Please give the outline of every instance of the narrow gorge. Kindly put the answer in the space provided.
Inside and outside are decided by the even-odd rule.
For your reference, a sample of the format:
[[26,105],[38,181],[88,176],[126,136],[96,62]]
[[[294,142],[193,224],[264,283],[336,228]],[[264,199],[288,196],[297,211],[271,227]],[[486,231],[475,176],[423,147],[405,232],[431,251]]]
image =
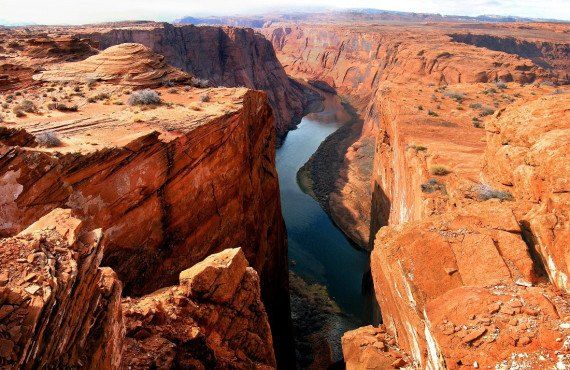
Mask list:
[[142,22],[0,28],[0,343],[0,368],[179,369],[559,369],[570,368],[570,305],[568,279],[570,267],[570,164],[569,26],[564,23],[515,23],[481,22],[354,11],[278,17],[219,19],[212,23],[252,24],[259,28]]

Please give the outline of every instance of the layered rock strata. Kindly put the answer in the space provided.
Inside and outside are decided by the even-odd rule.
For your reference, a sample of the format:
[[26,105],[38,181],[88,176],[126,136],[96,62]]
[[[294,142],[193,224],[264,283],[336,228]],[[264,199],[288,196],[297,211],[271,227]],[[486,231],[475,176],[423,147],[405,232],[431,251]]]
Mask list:
[[153,52],[141,44],[118,44],[84,60],[76,62],[59,64],[34,76],[34,79],[45,81],[78,81],[82,82],[99,81],[111,82],[136,87],[158,87],[168,83],[190,83],[191,76],[184,72],[170,66],[164,62],[164,57]]
[[260,275],[263,297],[271,321],[276,347],[285,352],[290,349],[287,256],[284,225],[281,214],[277,176],[274,164],[275,130],[273,114],[265,93],[244,89],[173,87],[162,87],[155,92],[160,104],[127,105],[133,92],[129,85],[113,79],[86,83],[79,72],[77,82],[45,82],[10,98],[10,113],[6,116],[0,140],[0,189],[0,235],[13,236],[57,207],[72,208],[90,229],[102,228],[106,246],[102,265],[113,267],[124,286],[124,294],[139,296],[176,283],[180,272],[211,254],[239,245],[250,264]]
[[288,77],[276,56],[271,44],[261,35],[250,29],[227,27],[195,26],[191,25],[175,26],[165,23],[156,24],[150,23],[116,29],[103,27],[96,29],[72,30],[82,36],[98,42],[102,49],[124,43],[139,43],[164,56],[167,63],[208,81],[212,86],[243,87],[266,91],[275,115],[277,135],[280,141],[285,136],[287,131],[295,127],[302,117],[310,108],[312,101],[319,100],[318,94]]
[[104,246],[101,230],[88,231],[84,222],[73,216],[71,210],[55,209],[16,236],[0,240],[0,257],[2,261],[0,272],[0,367],[29,369],[40,368],[138,369],[163,368],[271,369],[276,367],[269,324],[261,298],[258,274],[249,265],[241,249],[229,249],[211,256],[180,274],[180,283],[139,298],[121,298],[122,285],[109,267],[100,267]]
[[100,229],[90,231],[82,221],[72,216],[70,210],[55,209],[15,236],[0,240],[0,273],[0,367],[29,369],[50,367],[59,368],[82,367],[94,369],[118,368],[121,363],[124,332],[121,308],[121,285],[111,268],[99,268],[103,253],[102,233]]
[[[326,162],[339,162],[339,176],[332,180],[314,174],[311,179],[316,188],[315,194],[342,230],[361,246],[371,248],[368,242],[377,229],[370,230],[369,225],[379,222],[377,215],[370,207],[374,187],[369,182],[373,166],[370,154],[382,116],[388,120],[401,115],[398,111],[412,107],[402,107],[397,100],[390,102],[392,98],[406,98],[417,101],[416,107],[425,108],[424,113],[442,114],[437,107],[444,104],[433,104],[438,98],[429,93],[429,86],[482,83],[497,81],[525,83],[548,80],[564,82],[559,72],[513,53],[498,52],[453,42],[448,35],[454,24],[422,26],[415,24],[392,25],[372,24],[368,27],[357,25],[334,26],[325,23],[316,25],[302,24],[273,25],[261,30],[272,42],[286,71],[294,76],[327,84],[343,95],[364,119],[363,128],[354,127],[354,134],[346,135],[344,129],[329,138],[331,149],[324,144],[314,157],[327,158]],[[488,105],[495,111],[511,101],[481,94],[473,104]],[[557,40],[557,34],[549,29],[542,32],[544,40]],[[481,112],[473,112],[476,119],[482,121],[478,116]],[[554,58],[562,63],[564,58],[559,56]],[[336,161],[330,158],[336,150]],[[468,101],[463,95],[456,98]],[[443,96],[453,101],[455,97]],[[420,99],[410,99],[417,95]],[[460,105],[460,109],[468,109]]]

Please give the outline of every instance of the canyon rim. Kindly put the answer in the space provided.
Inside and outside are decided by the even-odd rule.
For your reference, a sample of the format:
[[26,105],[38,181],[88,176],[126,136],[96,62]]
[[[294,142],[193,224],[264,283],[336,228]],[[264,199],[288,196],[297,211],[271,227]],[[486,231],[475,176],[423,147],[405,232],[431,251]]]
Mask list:
[[[148,1],[118,3],[116,11],[104,0],[93,13],[64,7],[29,12],[29,19],[19,19],[11,4],[0,24],[0,369],[570,369],[570,22],[544,14],[525,15],[533,5],[524,0],[511,16],[476,14],[480,6],[500,7],[509,1],[455,7],[456,15],[430,12],[411,1],[401,3],[410,11],[354,8],[340,0],[323,8],[285,7],[270,11],[237,11],[230,2],[214,1],[206,11],[184,6],[158,9]],[[559,17],[567,17],[570,6],[562,2]],[[256,0],[245,0],[244,7],[258,5]],[[28,6],[44,6],[30,0]]]

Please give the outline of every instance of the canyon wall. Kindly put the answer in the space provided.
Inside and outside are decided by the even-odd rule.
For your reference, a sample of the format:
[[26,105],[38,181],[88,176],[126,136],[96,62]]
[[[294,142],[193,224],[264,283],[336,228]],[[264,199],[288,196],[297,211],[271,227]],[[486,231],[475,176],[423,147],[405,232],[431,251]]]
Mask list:
[[[290,334],[287,255],[285,228],[281,214],[277,174],[275,168],[275,127],[273,113],[266,93],[244,89],[192,88],[181,93],[165,87],[160,91],[162,104],[149,107],[125,106],[131,91],[128,85],[115,85],[108,82],[91,83],[82,78],[61,82],[50,78],[50,84],[38,84],[9,101],[13,105],[35,97],[35,111],[18,116],[14,113],[5,118],[10,122],[2,131],[0,150],[0,184],[2,196],[0,200],[0,234],[5,237],[15,235],[55,208],[72,208],[90,229],[101,228],[106,245],[102,265],[112,267],[122,283],[126,295],[139,296],[176,283],[180,272],[212,254],[228,248],[240,247],[252,267],[259,273],[263,296],[272,326],[274,342],[284,361],[293,358]],[[38,137],[57,137],[55,148],[40,142]],[[77,105],[68,111],[60,111],[50,100],[65,102],[65,107]],[[59,64],[49,68],[63,70],[67,68]],[[44,93],[52,98],[36,99]],[[201,101],[205,94],[212,101]]]
[[[421,100],[433,101],[426,91],[435,85],[481,83],[498,81],[525,83],[552,78],[552,74],[531,61],[512,54],[493,52],[468,45],[450,42],[449,36],[440,29],[427,27],[420,32],[399,26],[332,26],[327,24],[309,25],[285,25],[267,26],[262,31],[275,47],[281,62],[289,74],[312,81],[322,81],[344,96],[362,118],[364,122],[353,121],[352,132],[347,129],[341,130],[327,140],[331,145],[322,144],[320,157],[338,163],[340,175],[333,180],[322,178],[316,173],[312,176],[317,197],[339,227],[359,245],[371,249],[370,235],[374,235],[380,225],[387,225],[388,219],[405,221],[411,217],[408,213],[412,206],[399,207],[395,204],[405,199],[412,203],[419,198],[416,191],[399,194],[416,186],[408,187],[392,177],[404,172],[393,170],[400,165],[417,167],[414,163],[422,158],[413,159],[410,164],[401,164],[400,160],[414,153],[405,153],[406,146],[398,135],[401,130],[393,118],[402,116],[403,107],[397,100],[391,101],[399,95],[410,99],[419,92],[420,97],[413,112],[406,113],[410,122],[417,113],[416,106],[427,107]],[[377,136],[387,143],[390,153],[381,153],[384,162],[373,169],[372,154]],[[395,172],[380,175],[387,178],[377,181],[384,186],[376,187],[370,180],[377,171]],[[422,117],[421,122],[433,133],[432,127],[445,122],[428,122]],[[375,212],[388,207],[383,202],[395,200],[390,212]],[[336,159],[331,159],[329,153],[336,150]],[[312,159],[317,168],[319,159]],[[423,175],[413,181],[423,181]],[[474,143],[479,151],[483,146]],[[397,147],[397,153],[391,151]]]
[[136,369],[165,368],[276,368],[269,325],[260,294],[259,279],[255,270],[249,267],[241,249],[226,249],[181,272],[178,284],[139,298],[121,298],[122,284],[110,268],[100,266],[105,247],[101,229],[91,231],[71,210],[58,208],[43,217],[16,236],[0,240],[0,257],[2,264],[0,271],[0,366],[27,369],[42,368]]
[[[327,83],[356,108],[363,120],[358,133],[346,136],[347,126],[330,136],[315,155],[331,163],[327,140],[345,149],[337,154],[343,164],[335,181],[322,180],[313,172],[314,190],[327,189],[328,204],[324,207],[346,234],[362,246],[372,248],[371,265],[376,297],[382,311],[383,325],[378,328],[363,328],[344,334],[343,349],[348,370],[381,367],[444,368],[525,366],[532,368],[569,365],[568,346],[563,340],[568,335],[567,258],[568,228],[567,149],[568,95],[565,89],[550,86],[565,83],[566,44],[557,46],[548,66],[516,49],[498,51],[451,41],[448,27],[423,27],[421,35],[413,24],[407,29],[393,26],[300,25],[271,26],[263,31],[271,39],[286,70],[294,76]],[[370,230],[366,240],[362,235],[362,229]],[[311,158],[311,167],[320,162]],[[532,41],[517,39],[520,44]]]
[[75,31],[81,36],[97,42],[102,49],[122,43],[140,43],[163,55],[168,63],[200,78],[209,80],[213,86],[244,87],[266,91],[276,118],[276,128],[279,141],[284,138],[288,130],[293,129],[308,110],[312,100],[319,100],[318,96],[309,89],[287,76],[275,54],[271,44],[262,36],[249,29],[227,27],[195,26],[191,25],[175,26],[166,23],[151,26],[111,29]]

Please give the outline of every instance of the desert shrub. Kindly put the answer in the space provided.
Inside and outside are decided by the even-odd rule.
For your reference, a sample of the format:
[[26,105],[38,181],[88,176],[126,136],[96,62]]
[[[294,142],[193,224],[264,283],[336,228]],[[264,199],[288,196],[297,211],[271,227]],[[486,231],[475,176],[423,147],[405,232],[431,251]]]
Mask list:
[[88,102],[93,103],[94,103],[101,100],[106,100],[110,98],[110,94],[106,93],[100,93],[96,95],[88,98]]
[[429,116],[432,116],[437,117],[438,115],[437,113],[431,110],[429,110],[428,113]]
[[4,120],[4,116],[0,114],[0,122],[1,124]]
[[169,80],[165,81],[164,82],[163,80],[162,85],[166,87],[171,87],[175,86],[175,83],[173,81]]
[[444,176],[450,173],[451,171],[450,169],[445,166],[441,165],[432,165],[434,166],[430,166],[429,170],[430,174],[438,176]]
[[463,93],[450,90],[446,92],[445,91],[445,96],[446,96],[458,102],[462,102],[465,98],[465,94]]
[[20,109],[27,113],[34,113],[38,111],[38,106],[37,108],[33,101],[29,100],[25,100],[20,103]]
[[482,108],[482,104],[480,103],[472,103],[468,106],[472,109],[480,109]]
[[57,147],[62,145],[62,141],[61,141],[56,133],[52,131],[46,131],[35,135],[36,141],[39,145],[50,148],[53,147]]
[[78,105],[68,105],[64,103],[51,103],[49,104],[48,105],[48,109],[53,110],[57,110],[63,112],[74,112],[78,111]]
[[25,112],[22,110],[20,106],[17,106],[13,108],[12,111],[16,116],[17,117],[21,118],[26,116]]
[[201,79],[196,77],[192,77],[191,82],[192,86],[200,88],[206,88],[210,86],[210,81],[206,79]]
[[417,151],[427,151],[428,148],[424,146],[420,145],[413,144],[409,146],[411,147],[409,148],[411,148]]
[[9,104],[7,103],[3,103],[2,106],[3,109],[8,109],[9,108]]
[[502,81],[496,81],[495,84],[496,87],[502,90],[505,89],[509,88],[508,87],[506,83]]
[[481,111],[479,115],[482,117],[488,116],[493,114],[496,111],[492,108],[487,106],[481,109]]
[[493,94],[497,93],[497,90],[493,88],[489,88],[482,91],[482,93],[486,95]]
[[507,191],[497,190],[488,185],[484,184],[480,184],[475,187],[475,191],[478,199],[481,200],[497,199],[502,200],[510,201],[514,199],[511,193]]
[[143,89],[145,90],[136,91],[131,94],[128,101],[129,105],[159,105],[162,101],[159,95],[156,91],[149,89]]
[[477,117],[473,117],[472,119],[472,123],[475,128],[483,128],[483,124],[479,118]]
[[422,110],[424,109],[422,105],[420,105],[416,108],[420,111],[424,111]]
[[209,102],[210,100],[210,96],[207,94],[204,94],[200,95],[200,101],[203,102]]
[[436,191],[441,191],[446,194],[446,188],[444,184],[435,179],[430,179],[425,183],[420,185],[422,192],[427,193],[432,193]]
[[169,93],[174,94],[178,94],[178,90],[175,88],[171,88],[170,90],[169,88]]

